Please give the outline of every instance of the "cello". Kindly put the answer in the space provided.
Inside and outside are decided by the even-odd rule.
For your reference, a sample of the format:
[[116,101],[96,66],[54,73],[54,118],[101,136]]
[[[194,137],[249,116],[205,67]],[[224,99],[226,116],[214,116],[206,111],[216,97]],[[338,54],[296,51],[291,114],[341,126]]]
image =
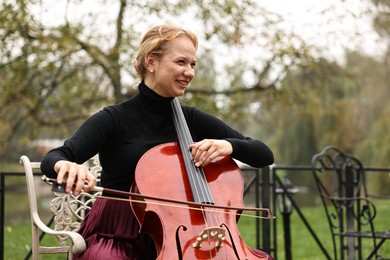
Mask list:
[[[246,245],[239,233],[237,225],[239,211],[232,209],[232,206],[243,207],[243,179],[241,171],[235,162],[229,156],[222,156],[215,159],[205,167],[198,167],[194,165],[189,145],[193,143],[179,100],[176,96],[172,101],[173,118],[178,137],[178,142],[161,144],[147,151],[141,158],[136,166],[135,179],[130,189],[130,193],[145,194],[155,197],[162,197],[174,200],[195,202],[200,205],[196,208],[180,207],[172,203],[161,205],[157,203],[149,203],[148,199],[144,197],[145,203],[137,203],[130,200],[130,205],[136,217],[140,227],[140,232],[144,232],[151,236],[155,244],[158,259],[183,259],[188,260],[201,259],[272,259],[272,257],[263,252],[258,253]],[[226,209],[211,208],[210,205],[226,205]]]

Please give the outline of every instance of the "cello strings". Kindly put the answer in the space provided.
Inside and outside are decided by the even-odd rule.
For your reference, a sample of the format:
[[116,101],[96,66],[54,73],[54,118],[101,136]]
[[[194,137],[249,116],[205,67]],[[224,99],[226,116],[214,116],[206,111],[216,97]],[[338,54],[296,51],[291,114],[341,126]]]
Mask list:
[[[213,203],[213,200],[210,200],[211,196],[206,196],[210,194],[210,191],[207,193],[204,186],[201,181],[202,175],[198,173],[202,172],[202,168],[197,168],[194,164],[192,156],[188,148],[193,142],[182,110],[178,99],[177,97],[172,100],[172,107],[174,115],[174,121],[179,140],[179,144],[182,152],[183,160],[185,160],[185,164],[187,171],[187,175],[189,179],[192,189],[193,196],[196,196],[195,201],[200,202]],[[203,209],[201,212],[207,229],[209,228],[209,224],[206,213]],[[209,251],[210,257],[213,255],[209,249]],[[209,235],[208,240],[209,244],[211,243]],[[198,234],[200,233],[198,229]],[[203,241],[199,242],[202,243]]]
[[[174,98],[172,102],[173,109],[175,126],[178,133],[179,140],[180,140],[179,144],[182,152],[183,158],[186,162],[187,172],[190,178],[190,182],[196,195],[195,201],[202,202],[213,203],[213,198],[212,198],[210,189],[207,188],[209,187],[201,184],[206,180],[202,174],[203,169],[195,166],[193,160],[192,155],[188,148],[193,142],[182,110],[178,98]],[[181,125],[180,122],[184,122]]]
[[[179,99],[177,97],[173,99],[172,104],[173,109],[175,126],[177,131],[180,142],[183,158],[186,159],[187,175],[194,182],[192,186],[196,188],[192,190],[202,199],[197,202],[205,202],[206,204],[210,203],[214,204],[214,200],[211,191],[210,187],[208,184],[205,173],[202,167],[196,167],[193,160],[192,155],[188,149],[189,145],[193,143],[183,112],[180,105]],[[202,212],[206,227],[209,228],[209,223],[214,227],[215,227],[218,233],[217,235],[223,235],[223,239],[225,239],[225,234],[221,234],[227,230],[221,231],[223,224],[228,224],[223,222],[223,216],[214,207],[214,211],[213,209],[206,211],[203,210]],[[214,241],[215,244],[215,239],[208,234],[208,240],[209,244]],[[230,212],[229,210],[229,214],[237,216],[236,211]],[[217,247],[213,246],[215,254],[217,256]],[[227,254],[225,246],[224,250],[226,255]],[[204,154],[200,155],[204,157]]]
[[[181,108],[180,103],[176,96],[172,101],[171,106],[172,104],[173,119],[179,141],[178,141],[181,151],[187,173],[188,180],[191,187],[192,192],[194,199],[194,201],[198,202],[202,202],[203,198],[200,197],[200,193],[198,189],[196,179],[195,181],[196,175],[192,173],[195,171],[192,163],[192,159],[189,154],[188,148],[191,142],[187,139],[185,137],[189,135],[189,130],[185,120],[183,112]],[[196,230],[193,228],[191,230],[194,237],[200,233],[200,230]],[[206,224],[204,211],[202,211],[203,220]]]
[[[174,114],[174,120],[176,128],[180,142],[182,153],[183,159],[185,159],[187,171],[187,176],[192,179],[194,188],[193,191],[197,194],[198,198],[198,202],[214,203],[212,196],[211,191],[209,187],[206,183],[206,178],[202,167],[195,167],[192,155],[188,149],[189,145],[193,143],[188,127],[187,123],[180,105],[179,99],[177,97],[172,100],[172,106]],[[206,214],[209,213],[203,210],[202,213],[206,229],[210,228],[209,223],[215,228],[218,220],[216,214]],[[209,245],[212,243],[212,239],[208,233],[207,235]],[[216,256],[217,254],[217,248],[213,246]],[[211,258],[211,249],[209,252]],[[208,218],[211,216],[211,219]]]
[[[236,213],[229,211],[214,209],[199,208],[195,207],[179,205],[177,204],[173,204],[157,202],[150,202],[152,201],[147,202],[143,200],[139,200],[133,199],[128,198],[128,199],[124,198],[112,197],[100,195],[99,197],[103,199],[107,199],[123,201],[147,204],[151,204],[155,205],[172,207],[185,209],[190,210],[195,210],[205,212],[210,211],[210,210],[214,212],[217,211],[221,214],[229,215],[233,215],[237,216],[238,215],[241,217],[245,217],[259,219],[271,219],[268,217],[238,213]],[[210,258],[211,259],[213,259],[212,254],[212,250],[209,250]],[[227,248],[225,247],[224,246],[223,250],[225,253],[226,256],[227,254]],[[215,252],[215,256],[217,256],[217,250],[218,249],[214,248]],[[227,259],[226,257],[222,259]],[[197,235],[199,234],[195,234],[193,235]],[[271,217],[274,218],[276,217]],[[209,243],[211,242],[210,240]]]

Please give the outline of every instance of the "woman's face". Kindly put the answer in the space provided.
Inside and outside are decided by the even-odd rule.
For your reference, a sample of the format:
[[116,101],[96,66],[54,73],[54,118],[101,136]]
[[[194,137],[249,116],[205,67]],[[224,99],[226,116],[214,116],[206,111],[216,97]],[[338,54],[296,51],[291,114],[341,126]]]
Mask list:
[[196,63],[196,50],[190,39],[186,37],[179,37],[167,43],[168,47],[165,51],[161,59],[157,59],[151,56],[147,58],[146,65],[148,70],[145,79],[145,84],[155,91],[155,92],[164,97],[174,97],[183,95],[187,87],[194,76],[195,72],[194,68]]

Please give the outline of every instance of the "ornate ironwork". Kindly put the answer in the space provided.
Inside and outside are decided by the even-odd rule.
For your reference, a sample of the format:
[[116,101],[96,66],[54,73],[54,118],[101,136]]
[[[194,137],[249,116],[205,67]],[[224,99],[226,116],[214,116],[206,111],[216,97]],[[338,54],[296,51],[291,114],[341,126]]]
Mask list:
[[312,169],[315,182],[323,203],[331,233],[335,259],[342,259],[346,256],[350,259],[362,259],[362,243],[361,238],[370,238],[372,241],[372,251],[368,257],[369,259],[373,256],[378,257],[377,251],[386,239],[390,238],[390,231],[377,231],[374,227],[374,221],[376,214],[375,206],[370,200],[367,191],[364,167],[357,158],[334,147],[328,146],[320,153],[313,156],[312,161]]

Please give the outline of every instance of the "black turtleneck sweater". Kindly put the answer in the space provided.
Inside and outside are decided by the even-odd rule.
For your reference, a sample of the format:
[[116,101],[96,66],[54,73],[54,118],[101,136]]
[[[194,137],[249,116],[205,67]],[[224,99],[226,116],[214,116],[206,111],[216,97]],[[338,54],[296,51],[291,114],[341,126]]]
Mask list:
[[[172,117],[171,98],[163,98],[150,89],[144,83],[140,83],[137,95],[120,104],[106,107],[86,120],[70,139],[66,140],[63,146],[50,151],[41,162],[41,169],[43,174],[55,178],[54,165],[58,160],[67,160],[78,163],[82,163],[98,153],[103,170],[101,179],[103,187],[128,191],[133,180],[136,166],[141,156],[148,150],[158,144],[177,141],[177,136]],[[224,139],[229,141],[233,147],[232,157],[251,166],[260,168],[273,163],[273,155],[269,148],[262,142],[244,136],[230,127],[220,120],[193,107],[181,106],[194,141],[200,141],[204,139]]]

